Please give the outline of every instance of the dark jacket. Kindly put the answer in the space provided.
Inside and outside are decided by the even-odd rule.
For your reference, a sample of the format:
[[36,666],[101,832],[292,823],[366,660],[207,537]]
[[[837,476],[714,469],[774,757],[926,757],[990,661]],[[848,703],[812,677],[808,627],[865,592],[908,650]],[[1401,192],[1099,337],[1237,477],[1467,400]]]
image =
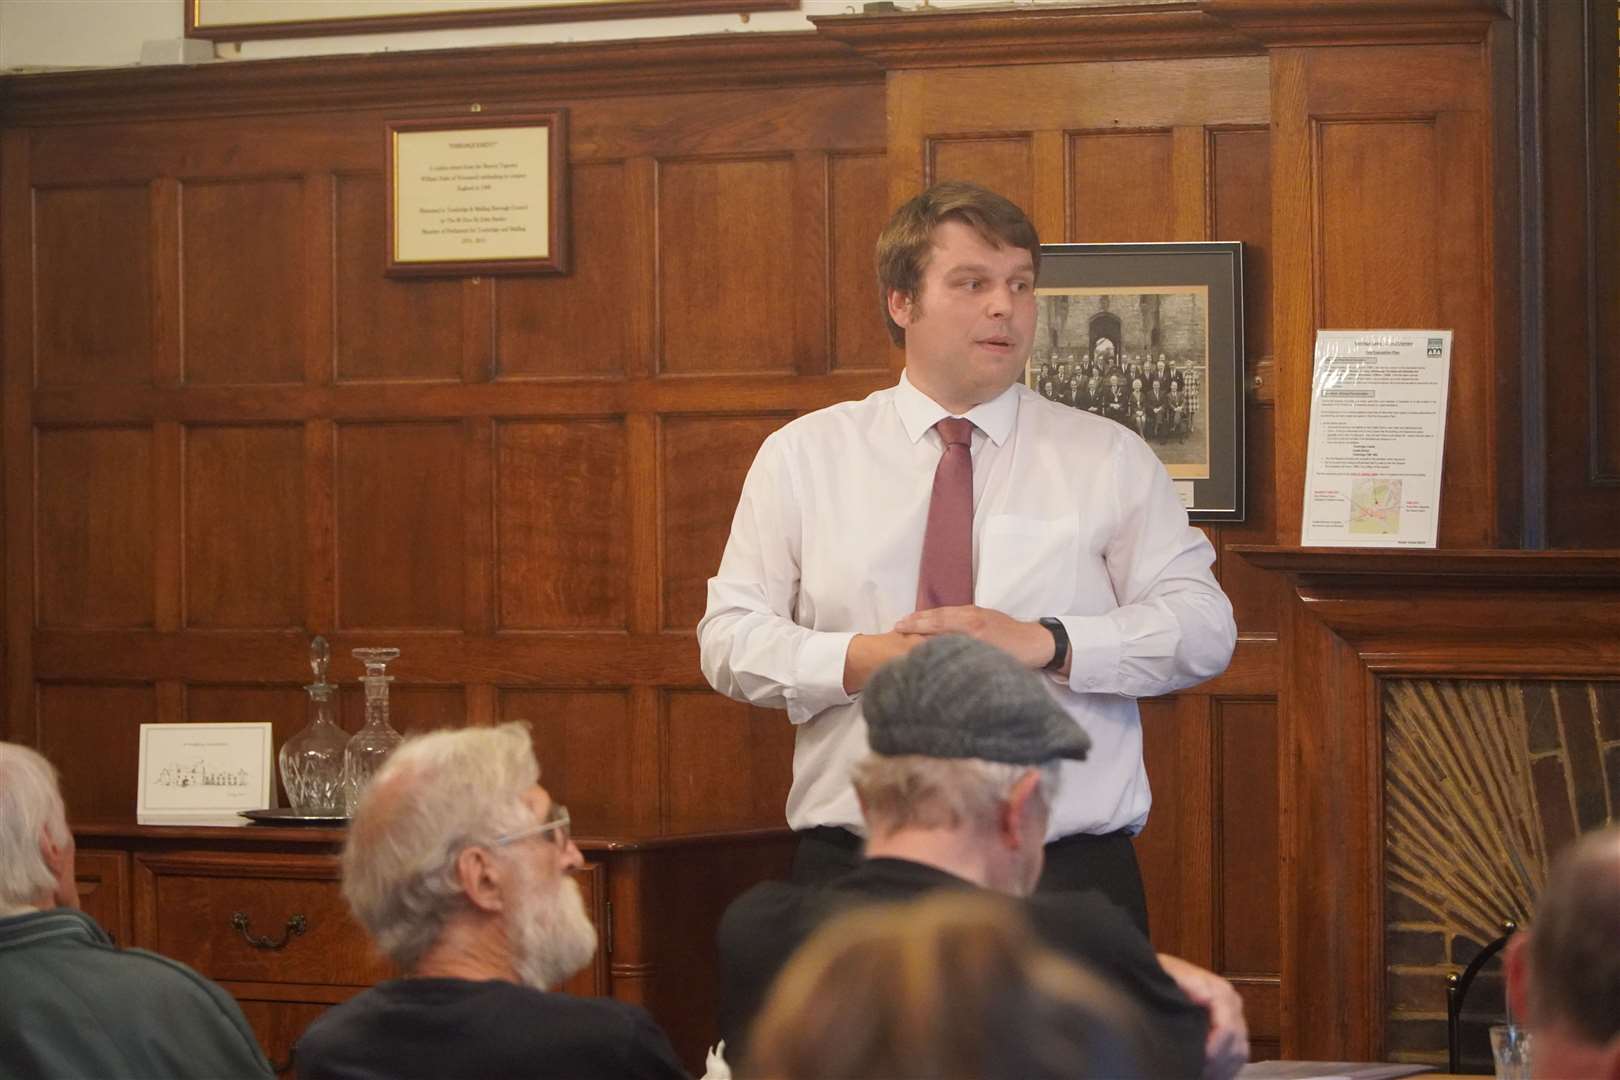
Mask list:
[[236,1002],[224,990],[184,965],[140,949],[119,949],[91,918],[76,910],[61,908],[0,919],[0,1077],[61,1078],[105,1077],[228,1080],[270,1078],[270,1069]]
[[513,982],[414,977],[385,982],[326,1012],[312,1024],[296,1045],[294,1057],[300,1080],[453,1080],[459,1078],[521,1077],[530,1080],[683,1080],[687,1076],[662,1030],[643,1009],[611,1000],[540,991]]
[[[979,889],[973,884],[937,868],[905,860],[876,857],[831,884],[815,888],[771,881],[753,887],[728,906],[717,931],[720,959],[720,1033],[726,1042],[725,1059],[734,1066],[743,1061],[749,1027],[764,1002],[773,980],[796,950],[825,920],[862,904],[905,901],[942,888]],[[1039,893],[1018,902],[1038,935],[1050,948],[1082,963],[1126,995],[1143,1011],[1163,1051],[1169,1075],[1197,1077],[1201,1071],[1209,1018],[1205,1009],[1188,999],[1161,966],[1149,941],[1123,911],[1096,892]]]

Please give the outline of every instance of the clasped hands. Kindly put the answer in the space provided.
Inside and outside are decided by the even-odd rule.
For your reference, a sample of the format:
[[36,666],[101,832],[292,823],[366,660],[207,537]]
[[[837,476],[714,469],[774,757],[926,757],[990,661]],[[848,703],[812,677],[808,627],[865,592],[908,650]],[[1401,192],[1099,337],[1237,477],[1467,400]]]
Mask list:
[[945,634],[964,634],[1002,649],[1028,668],[1043,668],[1054,656],[1053,634],[1036,622],[1019,620],[997,610],[971,605],[963,605],[918,611],[901,618],[889,632],[877,634],[858,634],[851,640],[845,660],[844,687],[846,693],[857,693],[883,664],[904,655],[930,637]]

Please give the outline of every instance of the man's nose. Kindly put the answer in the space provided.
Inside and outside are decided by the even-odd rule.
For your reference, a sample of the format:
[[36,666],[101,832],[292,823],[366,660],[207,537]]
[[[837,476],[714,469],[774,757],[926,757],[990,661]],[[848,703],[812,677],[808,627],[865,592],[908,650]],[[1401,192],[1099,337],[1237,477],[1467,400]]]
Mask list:
[[1009,314],[1012,306],[1012,288],[1009,284],[991,285],[986,291],[986,312],[993,317],[1004,318]]

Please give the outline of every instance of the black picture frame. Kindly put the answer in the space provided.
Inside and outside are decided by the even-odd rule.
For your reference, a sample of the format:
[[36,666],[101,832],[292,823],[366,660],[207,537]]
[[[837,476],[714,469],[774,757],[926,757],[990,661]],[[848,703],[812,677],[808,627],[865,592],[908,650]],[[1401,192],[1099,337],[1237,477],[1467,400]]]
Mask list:
[[[1179,243],[1044,244],[1036,287],[1038,312],[1035,340],[1025,371],[1025,383],[1046,397],[1124,424],[1142,436],[1165,465],[1194,523],[1235,523],[1244,521],[1244,411],[1245,395],[1241,242],[1191,242]],[[1110,386],[1111,371],[1127,395],[1122,409]],[[1142,380],[1141,399],[1132,398],[1136,378]],[[1159,382],[1159,398],[1153,398],[1151,382]],[[1179,403],[1172,401],[1172,390],[1179,384]]]

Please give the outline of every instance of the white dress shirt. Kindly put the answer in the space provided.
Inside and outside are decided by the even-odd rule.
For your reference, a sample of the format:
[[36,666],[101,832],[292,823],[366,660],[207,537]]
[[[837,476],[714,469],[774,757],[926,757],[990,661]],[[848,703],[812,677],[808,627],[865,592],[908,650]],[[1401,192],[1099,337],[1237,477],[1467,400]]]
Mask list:
[[[1046,400],[1020,384],[964,414],[974,423],[974,603],[1025,620],[1059,616],[1069,635],[1073,660],[1070,677],[1049,682],[1055,698],[1093,740],[1086,762],[1066,762],[1047,837],[1142,829],[1150,806],[1136,698],[1173,692],[1221,672],[1229,661],[1237,636],[1230,603],[1209,572],[1215,554],[1204,534],[1190,526],[1165,469],[1142,440],[1118,423]],[[854,633],[884,633],[913,609],[933,477],[943,446],[932,424],[950,414],[902,376],[899,385],[795,419],[765,440],[747,476],[718,573],[709,581],[707,610],[698,627],[703,673],[721,694],[763,706],[784,708],[797,729],[787,821],[795,830],[831,824],[864,832],[848,770],[869,751],[859,696],[842,689],[846,651]]]

